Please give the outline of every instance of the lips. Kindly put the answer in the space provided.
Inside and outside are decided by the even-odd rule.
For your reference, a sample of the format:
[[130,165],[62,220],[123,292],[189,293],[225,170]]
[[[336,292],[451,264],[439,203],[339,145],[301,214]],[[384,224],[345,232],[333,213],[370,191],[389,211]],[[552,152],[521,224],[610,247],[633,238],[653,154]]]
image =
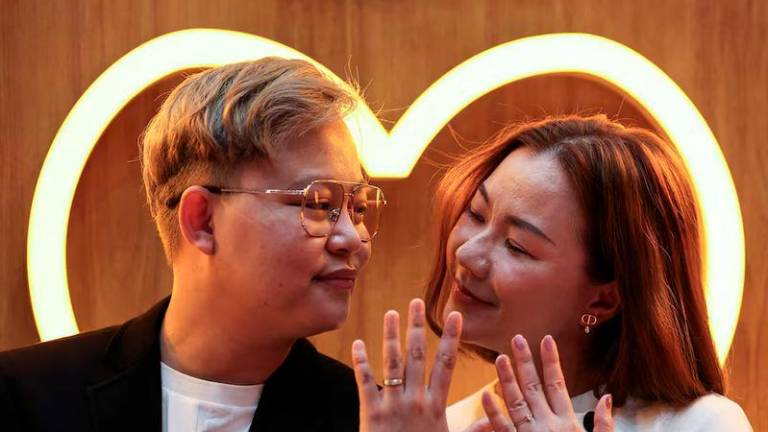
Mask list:
[[458,280],[454,280],[454,291],[458,298],[467,302],[471,302],[478,303],[483,305],[492,306],[496,305],[492,302],[484,299],[480,297],[471,290],[466,287],[467,286],[463,284]]
[[315,277],[314,279],[319,282],[334,288],[348,290],[352,291],[357,275],[357,271],[352,269],[340,269],[335,271],[327,272]]

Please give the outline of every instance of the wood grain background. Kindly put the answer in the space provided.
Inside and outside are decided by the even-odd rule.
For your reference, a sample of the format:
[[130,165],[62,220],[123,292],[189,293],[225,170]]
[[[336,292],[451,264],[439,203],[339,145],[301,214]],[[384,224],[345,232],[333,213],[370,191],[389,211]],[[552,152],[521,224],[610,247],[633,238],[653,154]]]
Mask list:
[[[424,89],[459,62],[494,45],[529,35],[569,31],[589,32],[614,39],[642,53],[670,75],[689,95],[711,126],[728,161],[741,202],[746,234],[747,264],[742,313],[727,366],[731,379],[730,396],[744,407],[756,430],[768,430],[768,372],[761,366],[768,356],[768,332],[763,331],[768,317],[768,262],[764,257],[768,236],[768,145],[768,3],[761,1],[679,1],[657,0],[621,1],[564,0],[468,1],[252,1],[244,0],[44,1],[0,0],[0,289],[0,350],[37,342],[27,288],[26,249],[27,222],[36,178],[54,134],[77,98],[105,68],[138,44],[167,32],[194,27],[226,28],[268,37],[309,54],[340,75],[351,74],[365,86],[367,97],[389,127]],[[577,76],[536,77],[504,87],[479,100],[457,116],[435,140],[408,180],[381,181],[390,202],[371,262],[354,296],[353,314],[344,329],[314,338],[321,350],[348,363],[350,341],[360,336],[375,347],[380,341],[380,318],[387,309],[404,310],[410,298],[422,295],[433,251],[428,195],[445,152],[456,153],[488,137],[507,122],[554,113],[599,112],[639,125],[648,125],[641,110],[613,90],[597,82]],[[133,100],[107,129],[89,160],[79,184],[72,211],[68,241],[69,279],[74,309],[81,329],[92,329],[122,321],[138,313],[169,292],[170,276],[143,199],[136,148],[138,136],[166,92],[183,77],[176,75],[158,82]],[[450,398],[458,399],[492,378],[494,372],[474,359],[462,359]]]

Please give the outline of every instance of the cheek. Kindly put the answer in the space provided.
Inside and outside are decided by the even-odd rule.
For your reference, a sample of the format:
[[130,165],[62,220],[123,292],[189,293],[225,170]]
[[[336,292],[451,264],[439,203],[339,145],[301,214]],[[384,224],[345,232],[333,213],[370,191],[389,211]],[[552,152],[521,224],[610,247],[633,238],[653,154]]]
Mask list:
[[368,262],[371,256],[372,252],[372,244],[370,241],[367,243],[363,243],[355,254],[356,258],[358,262],[358,268],[364,267]]
[[446,244],[446,248],[445,252],[447,264],[450,266],[452,265],[455,252],[458,246],[458,242],[457,242],[454,234],[455,228],[451,232],[447,240]]
[[517,315],[526,316],[535,321],[542,321],[555,326],[558,321],[570,319],[570,317],[578,307],[578,283],[565,269],[551,268],[540,262],[518,260],[507,263],[497,274],[496,292],[507,315]]
[[308,261],[322,251],[324,245],[317,239],[307,237],[298,220],[294,220],[287,215],[282,215],[266,211],[258,218],[246,214],[241,217],[231,221],[234,225],[226,232],[226,238],[221,240],[228,242],[231,250],[242,257],[248,257],[255,267],[277,266]]
[[462,220],[463,217],[458,221],[449,234],[446,244],[446,257],[448,265],[451,266],[454,261],[457,249],[469,239],[471,235],[470,231],[466,225]]
[[326,239],[309,237],[303,233],[285,236],[281,241],[275,241],[271,249],[277,249],[283,261],[295,267],[291,269],[292,272],[304,268],[314,268],[322,258],[325,250]]
[[[546,276],[540,274],[529,264],[521,262],[519,258],[503,257],[499,260],[498,256],[494,261],[494,283],[497,294],[504,305],[507,306],[519,304],[523,300],[535,300],[541,297],[545,297],[549,289]],[[503,252],[498,254],[503,256]]]
[[498,250],[494,259],[494,283],[496,291],[504,305],[509,307],[514,306],[516,309],[534,307],[540,302],[550,299],[558,289],[554,274],[541,270],[540,264],[530,260],[513,256],[505,250]]

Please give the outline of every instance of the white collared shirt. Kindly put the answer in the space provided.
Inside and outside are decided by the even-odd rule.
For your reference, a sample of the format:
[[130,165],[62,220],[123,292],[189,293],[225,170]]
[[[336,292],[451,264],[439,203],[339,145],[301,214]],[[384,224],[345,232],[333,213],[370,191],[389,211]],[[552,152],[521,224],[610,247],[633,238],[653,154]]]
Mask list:
[[263,385],[232,385],[203,380],[180,372],[161,361],[162,406],[162,432],[248,432],[263,389]]
[[[623,407],[614,409],[615,431],[620,432],[642,431],[647,432],[677,431],[696,432],[721,431],[735,432],[752,431],[752,427],[740,406],[726,397],[716,394],[710,394],[697,399],[684,408],[676,410],[662,403],[651,403],[630,399]],[[503,400],[494,392],[497,380],[485,386],[475,393],[448,407],[446,413],[450,432],[461,432],[474,422],[486,416],[481,401],[482,392],[487,391],[492,395],[499,406],[503,406]],[[583,418],[586,413],[595,409],[599,400],[589,391],[571,399],[579,423],[583,423]]]

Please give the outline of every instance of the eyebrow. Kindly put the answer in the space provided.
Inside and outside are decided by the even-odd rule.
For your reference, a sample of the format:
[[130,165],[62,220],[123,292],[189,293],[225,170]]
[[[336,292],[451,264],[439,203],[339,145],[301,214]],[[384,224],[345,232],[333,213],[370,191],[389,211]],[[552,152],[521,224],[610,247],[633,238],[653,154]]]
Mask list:
[[[556,243],[550,238],[540,229],[537,226],[526,220],[517,216],[511,215],[506,215],[505,219],[507,223],[519,228],[526,230],[542,238],[552,244],[556,246]],[[479,184],[478,191],[488,205],[490,200],[484,184]]]

